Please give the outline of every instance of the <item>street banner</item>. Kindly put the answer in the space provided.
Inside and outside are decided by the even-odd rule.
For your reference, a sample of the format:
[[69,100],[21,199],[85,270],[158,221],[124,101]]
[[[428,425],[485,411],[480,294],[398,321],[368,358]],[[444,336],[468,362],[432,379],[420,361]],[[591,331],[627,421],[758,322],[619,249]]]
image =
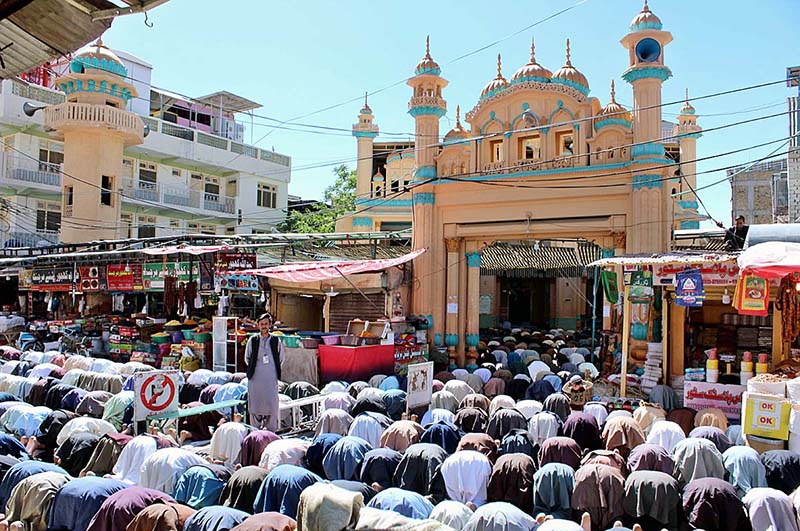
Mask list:
[[743,396],[746,390],[746,386],[738,385],[731,385],[693,381],[686,381],[684,385],[684,405],[697,411],[707,408],[716,408],[722,410],[728,419],[738,421],[741,416]]
[[408,384],[407,399],[407,408],[411,409],[429,405],[432,400],[432,387],[434,366],[433,362],[422,363],[409,365],[407,379]]
[[134,421],[146,420],[148,416],[153,415],[173,412],[178,410],[179,406],[178,399],[182,378],[180,370],[156,371],[134,373]]
[[113,292],[117,291],[122,292],[140,291],[143,289],[142,274],[142,264],[109,264],[106,269],[106,278],[108,290]]
[[72,289],[74,280],[74,271],[73,266],[65,266],[63,267],[37,268],[32,270],[31,279],[33,289],[43,291],[69,291]]

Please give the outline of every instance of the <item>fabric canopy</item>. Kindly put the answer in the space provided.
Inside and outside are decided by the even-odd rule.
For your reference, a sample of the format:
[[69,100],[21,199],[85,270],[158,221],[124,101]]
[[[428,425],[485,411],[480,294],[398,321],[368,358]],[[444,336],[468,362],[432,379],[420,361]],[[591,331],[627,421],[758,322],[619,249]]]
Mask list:
[[175,246],[169,246],[157,248],[152,248],[142,249],[142,252],[147,255],[158,256],[168,255],[182,253],[190,254],[195,256],[203,254],[226,250],[230,247],[227,245],[195,246],[187,245],[179,245]]
[[304,282],[325,280],[360,273],[381,271],[411,261],[428,250],[424,248],[396,258],[371,260],[335,261],[311,262],[300,262],[271,267],[240,270],[236,270],[236,274],[250,274],[264,276],[290,282]]
[[791,273],[800,272],[800,243],[776,242],[766,242],[749,247],[738,256],[737,262],[741,272],[753,273],[765,278],[780,278]]

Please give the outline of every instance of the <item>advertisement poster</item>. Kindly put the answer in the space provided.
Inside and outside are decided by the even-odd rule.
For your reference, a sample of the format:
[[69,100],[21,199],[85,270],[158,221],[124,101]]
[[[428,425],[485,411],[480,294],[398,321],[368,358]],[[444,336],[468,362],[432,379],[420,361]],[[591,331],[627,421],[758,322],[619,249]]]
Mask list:
[[164,277],[171,276],[177,277],[179,283],[200,280],[200,268],[197,262],[193,263],[191,276],[189,269],[191,263],[187,262],[169,262],[165,264],[160,262],[157,263],[153,262],[143,264],[143,268],[142,272],[144,289],[148,291],[164,291]]
[[675,285],[677,274],[685,270],[687,266],[693,270],[699,270],[704,286],[716,285],[721,286],[730,286],[736,283],[739,273],[739,269],[735,262],[729,262],[727,263],[683,264],[675,264],[653,265],[653,283],[660,286]]
[[643,271],[636,271],[631,274],[631,280],[629,290],[629,298],[631,303],[639,303],[646,304],[650,302],[653,295],[652,272],[648,270]]
[[143,288],[142,273],[142,264],[109,264],[106,269],[106,280],[109,291],[121,291],[125,292],[136,291],[141,291]]
[[32,270],[28,269],[23,269],[19,271],[18,282],[18,286],[20,290],[30,289],[32,285]]
[[79,282],[79,291],[87,292],[105,290],[107,289],[106,282],[106,268],[101,266],[78,266]]
[[46,291],[71,291],[74,281],[74,271],[73,266],[38,268],[32,270],[31,277],[32,288],[35,290]]
[[215,267],[215,288],[237,291],[259,291],[259,278],[255,275],[245,275],[236,273],[235,270],[248,269],[252,269],[257,267],[257,258],[255,253],[239,253],[221,252],[217,254],[217,261]]
[[746,386],[702,382],[686,381],[684,387],[684,406],[689,407],[698,411],[702,409],[711,407],[721,409],[729,419],[739,421],[741,414],[743,395],[746,390]]
[[775,396],[754,394],[748,393],[745,399],[745,416],[742,429],[745,434],[784,440],[788,439],[791,407],[791,401]]
[[432,398],[432,387],[434,366],[433,362],[421,363],[408,365],[408,371],[407,380],[408,384],[407,397],[407,408],[410,409],[430,405]]
[[736,287],[733,304],[740,314],[744,315],[767,316],[769,311],[769,283],[766,279],[750,274],[745,274],[739,280]]
[[698,270],[680,271],[676,277],[676,305],[686,307],[701,307],[706,297],[702,276]]
[[134,374],[134,421],[146,420],[149,416],[177,411],[179,406],[178,399],[182,377],[179,370],[169,370],[165,371],[156,371],[142,372]]

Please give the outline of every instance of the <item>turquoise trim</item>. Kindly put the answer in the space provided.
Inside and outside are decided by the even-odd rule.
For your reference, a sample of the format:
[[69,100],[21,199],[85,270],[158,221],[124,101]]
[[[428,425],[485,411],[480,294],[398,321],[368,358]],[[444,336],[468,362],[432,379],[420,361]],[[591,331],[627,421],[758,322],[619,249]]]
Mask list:
[[439,76],[441,73],[441,69],[438,67],[427,67],[423,68],[419,68],[415,69],[415,75],[432,75]]
[[679,202],[678,200],[678,204],[681,208],[688,209],[697,209],[699,206],[698,202],[693,200],[680,200]]
[[420,106],[416,107],[413,107],[407,111],[412,117],[416,117],[426,115],[434,115],[440,118],[446,114],[446,109],[438,107],[428,106]]
[[361,206],[373,206],[396,207],[412,207],[412,199],[385,199],[375,198],[373,199],[356,199],[355,204]]
[[416,168],[414,176],[414,180],[423,180],[432,179],[436,178],[437,174],[436,167],[434,166],[423,166]]
[[681,110],[681,114],[684,115],[695,115],[696,113],[696,111],[695,110],[690,108],[688,109],[685,108]]
[[550,83],[551,79],[549,78],[533,76],[525,76],[510,80],[511,85],[526,82],[531,82]]
[[427,316],[428,326],[428,330],[432,330],[434,327],[433,315],[432,314],[428,314]]
[[392,156],[387,159],[387,164],[395,160],[406,158],[415,158],[415,154],[414,152],[410,152],[408,153],[400,153],[402,154]]
[[664,157],[658,158],[649,158],[637,159],[628,163],[632,166],[643,164],[673,165],[676,164],[674,160]]
[[638,67],[632,67],[622,74],[622,78],[629,83],[639,80],[653,78],[665,81],[672,76],[671,70],[665,66],[658,66]]
[[510,87],[508,86],[502,86],[491,90],[479,98],[479,102],[487,99],[508,89]]
[[74,73],[85,73],[84,69],[93,69],[100,70],[118,75],[118,76],[125,77],[127,76],[127,70],[123,65],[114,61],[88,56],[78,56],[73,58],[70,64],[70,71]]
[[633,177],[632,186],[633,190],[639,190],[647,188],[650,189],[661,188],[663,184],[663,178],[661,175],[651,174],[644,174],[642,175],[634,175]]
[[413,201],[414,205],[429,205],[433,206],[435,203],[435,194],[428,192],[420,192],[413,195]]
[[124,87],[120,89],[119,85],[115,83],[109,87],[107,81],[103,81],[97,86],[95,80],[87,80],[85,87],[82,80],[71,80],[58,84],[59,88],[66,94],[81,92],[96,93],[100,93],[107,94],[114,97],[120,98],[127,102],[133,97],[132,93],[129,89]]
[[607,248],[602,248],[601,251],[601,257],[604,258],[610,258],[615,256],[615,250],[614,248],[610,248],[606,249]]
[[470,138],[454,138],[456,139],[445,140],[442,144],[443,146],[447,146],[464,144],[468,144],[473,140]]
[[440,333],[436,333],[435,335],[434,333],[434,345],[439,346],[440,346],[443,344],[442,339],[442,337]]
[[361,216],[357,217],[353,217],[352,222],[352,227],[372,227],[373,221],[371,217],[366,217]]
[[491,111],[489,119],[482,125],[479,131],[481,136],[483,135],[486,127],[492,122],[497,122],[500,126],[502,131],[505,131],[506,126],[501,120],[497,118],[494,111]]
[[467,260],[467,266],[470,268],[479,268],[481,263],[480,254],[479,252],[472,252],[464,254]]
[[599,131],[601,128],[609,126],[620,126],[628,129],[632,129],[632,122],[621,118],[607,118],[595,122],[594,125],[595,131]]
[[678,140],[679,139],[685,138],[692,139],[698,139],[702,137],[702,133],[697,132],[699,133],[686,133],[677,135]]
[[455,347],[458,345],[459,339],[457,334],[448,333],[445,337],[445,342],[446,346],[451,347]]
[[527,103],[523,103],[522,107],[523,111],[514,117],[512,119],[510,123],[510,130],[514,132],[516,122],[523,117],[526,112],[529,111],[533,114],[536,119],[536,125],[539,125],[541,123],[541,119],[534,111],[530,110]]
[[551,112],[548,118],[548,123],[552,124],[552,117],[560,111],[564,111],[569,115],[571,120],[575,120],[574,113],[564,106],[562,100],[558,100],[556,109]]
[[362,131],[353,131],[352,136],[356,137],[357,138],[374,138],[376,137],[378,133],[374,132]]
[[635,25],[630,25],[630,31],[634,32],[646,30],[662,30],[663,26],[662,22],[649,21],[651,22],[642,22]]
[[700,228],[700,224],[699,221],[681,221],[679,227],[680,225],[680,229],[695,229],[695,230]]
[[590,92],[590,87],[565,79],[555,77],[551,79],[551,83],[560,84],[572,88],[585,95],[588,96]]
[[478,345],[479,341],[479,334],[466,334],[465,337],[465,344],[469,347],[475,347]]
[[654,156],[663,157],[665,153],[663,145],[659,142],[646,142],[648,143],[639,144],[632,146],[631,151],[632,158],[636,158],[644,156]]

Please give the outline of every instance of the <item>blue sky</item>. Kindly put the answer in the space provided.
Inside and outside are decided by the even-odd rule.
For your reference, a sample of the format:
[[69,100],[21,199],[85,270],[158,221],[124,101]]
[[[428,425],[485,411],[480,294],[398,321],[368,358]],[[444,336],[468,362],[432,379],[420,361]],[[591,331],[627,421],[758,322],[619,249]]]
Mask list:
[[[561,15],[466,58],[453,60],[508,36],[567,7],[577,5],[581,0],[514,0],[488,3],[480,0],[381,2],[364,0],[292,2],[173,0],[149,13],[153,28],[147,28],[141,15],[118,18],[104,37],[105,44],[140,57],[154,65],[153,85],[196,97],[225,89],[263,104],[255,113],[285,121],[397,84],[370,97],[370,104],[382,131],[412,133],[414,120],[405,112],[410,90],[403,82],[423,55],[425,36],[430,34],[432,54],[450,85],[444,90],[450,113],[440,122],[442,135],[452,127],[457,103],[464,112],[473,107],[482,88],[495,74],[496,54],[501,52],[506,77],[528,61],[530,37],[535,36],[538,62],[554,71],[564,64],[564,39],[571,38],[573,64],[587,76],[594,96],[607,103],[611,78],[617,79],[617,101],[630,107],[632,90],[619,77],[627,66],[627,53],[619,43],[642,4],[641,0],[590,0]],[[795,34],[800,21],[796,0],[651,0],[650,6],[675,38],[666,50],[666,61],[674,76],[664,84],[663,102],[681,99],[686,86],[696,96],[782,79],[787,66],[800,64],[800,42]],[[333,179],[330,166],[305,169],[301,167],[347,160],[355,167],[356,140],[344,131],[331,135],[272,129],[266,119],[256,118],[254,129],[247,125],[246,139],[294,157],[290,193],[316,199]],[[784,111],[790,90],[783,83],[768,87],[695,102],[701,127],[708,128]],[[698,142],[698,157],[705,157],[788,136],[788,117],[783,116],[705,134]],[[355,101],[303,118],[299,122],[350,129],[362,102]],[[730,222],[730,185],[722,184],[699,193],[714,218]],[[767,155],[781,144],[772,145],[699,163],[699,172],[743,162]],[[698,176],[699,186],[721,179],[725,174],[719,172]],[[664,119],[673,119],[681,105],[664,108]]]

